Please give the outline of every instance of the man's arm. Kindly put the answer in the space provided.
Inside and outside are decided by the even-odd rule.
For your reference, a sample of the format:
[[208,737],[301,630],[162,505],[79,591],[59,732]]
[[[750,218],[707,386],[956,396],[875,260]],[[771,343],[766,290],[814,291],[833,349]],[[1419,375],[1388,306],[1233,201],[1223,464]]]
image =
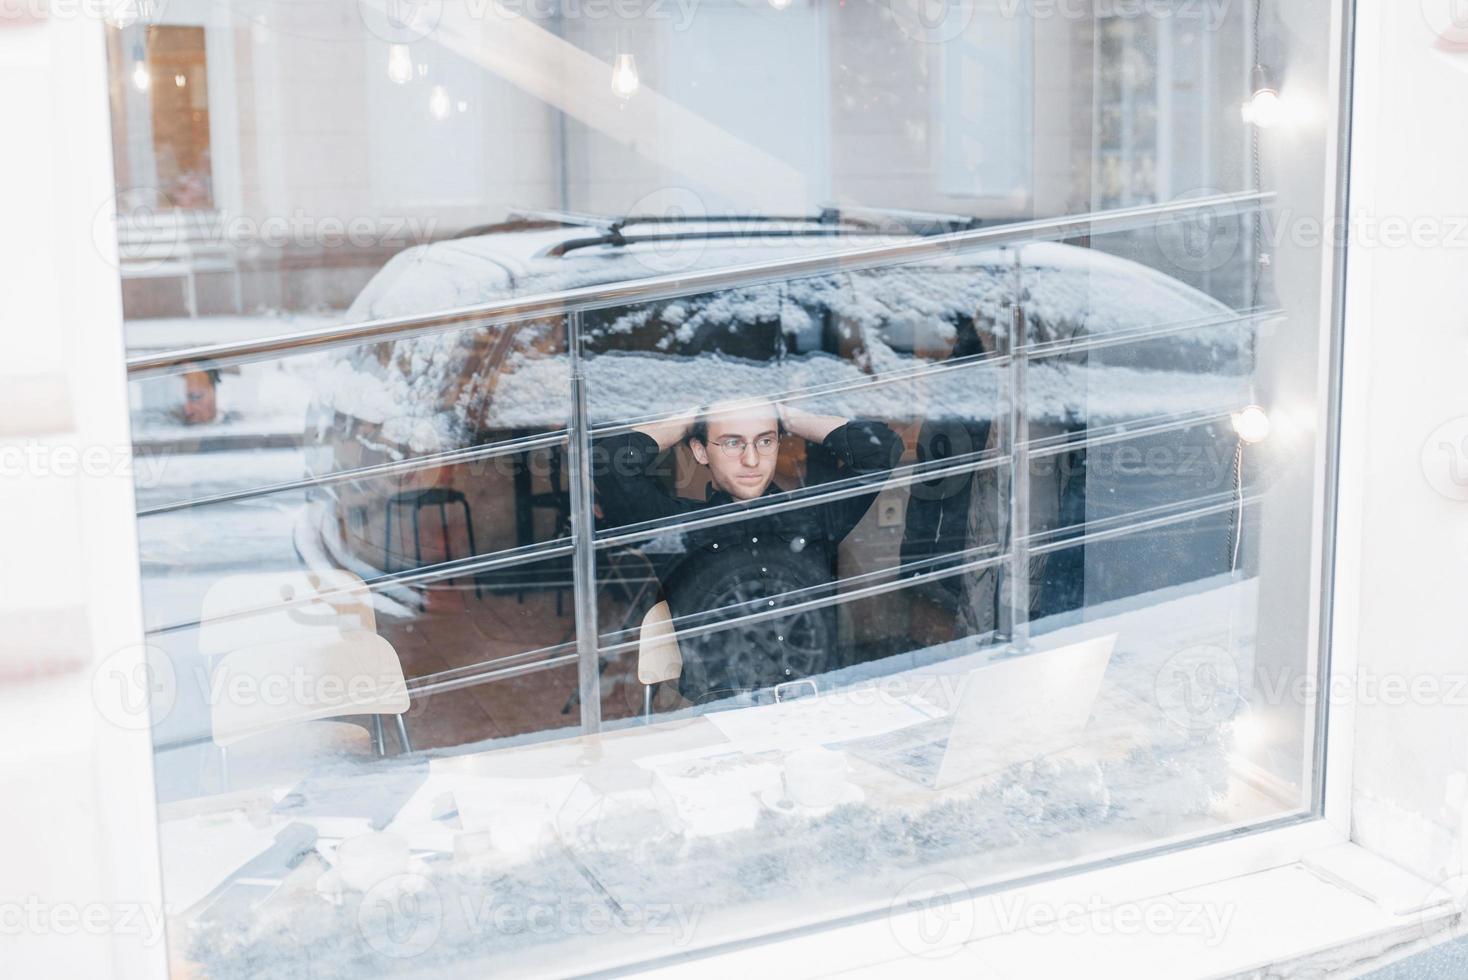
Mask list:
[[847,423],[847,419],[835,416],[816,415],[788,406],[781,405],[779,409],[781,418],[787,431],[810,442],[821,444],[834,430]]
[[632,431],[597,440],[593,448],[594,482],[603,518],[602,527],[615,527],[657,519],[690,510],[695,504],[669,493],[650,470],[659,456],[684,438],[696,415],[691,411],[675,418],[634,427]]
[[[901,437],[885,423],[869,420],[848,420],[830,416],[817,416],[801,413],[805,417],[796,423],[809,432],[822,434],[819,443],[839,461],[838,479],[871,474],[873,488],[870,492],[829,502],[823,506],[830,540],[837,541],[844,539],[862,518],[876,498],[882,481],[874,479],[886,473],[897,464],[903,449]],[[792,425],[786,423],[791,432],[810,439]]]
[[683,440],[688,433],[697,416],[696,411],[689,411],[672,418],[656,422],[635,426],[634,431],[644,433],[656,441],[660,452],[665,451]]

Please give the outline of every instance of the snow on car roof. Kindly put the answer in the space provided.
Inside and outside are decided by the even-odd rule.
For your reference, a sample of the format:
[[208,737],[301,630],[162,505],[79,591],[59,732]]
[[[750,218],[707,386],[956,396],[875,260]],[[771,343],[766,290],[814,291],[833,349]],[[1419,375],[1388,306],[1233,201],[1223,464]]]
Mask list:
[[[1227,317],[1226,305],[1152,268],[1095,250],[1057,243],[1042,242],[977,250],[909,264],[729,289],[663,304],[666,335],[650,351],[592,358],[592,411],[598,422],[677,410],[702,401],[714,385],[744,384],[741,390],[790,391],[917,365],[918,359],[891,346],[916,329],[951,331],[959,318],[974,318],[1001,336],[1009,321],[1006,306],[1019,288],[1028,320],[1040,339]],[[354,321],[419,314],[521,296],[679,271],[733,266],[802,254],[824,254],[893,240],[880,235],[804,238],[747,237],[591,247],[555,257],[543,253],[559,243],[596,234],[596,228],[571,227],[502,232],[417,246],[394,257],[364,289],[347,314]],[[485,376],[486,337],[502,328],[475,328],[378,345],[334,365],[323,400],[344,414],[383,425],[382,438],[418,452],[471,441],[482,430],[564,425],[568,400],[566,357],[536,350],[529,337],[545,325],[525,324],[518,342],[491,378]],[[1031,389],[1032,409],[1047,418],[1152,415],[1231,404],[1237,397],[1242,329],[1225,325],[1171,341],[1189,351],[1188,370],[1147,371],[1105,363],[1055,366],[1053,386],[1042,371]],[[863,366],[818,352],[776,363],[739,363],[715,353],[673,356],[702,331],[738,331],[759,319],[777,317],[787,335],[810,327],[811,311],[828,311],[848,336],[859,337],[867,356]],[[605,338],[644,326],[650,314],[645,305],[588,317],[588,330]],[[912,408],[910,398],[892,398],[874,388],[831,409],[881,417]],[[930,413],[985,416],[992,410],[985,397],[958,397],[929,408]]]

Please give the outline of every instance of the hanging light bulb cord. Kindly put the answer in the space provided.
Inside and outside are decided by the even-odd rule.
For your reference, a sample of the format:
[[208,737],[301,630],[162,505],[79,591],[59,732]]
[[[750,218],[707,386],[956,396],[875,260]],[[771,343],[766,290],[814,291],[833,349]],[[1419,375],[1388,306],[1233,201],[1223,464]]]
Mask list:
[[[1231,473],[1235,506],[1230,510],[1226,541],[1228,568],[1231,573],[1237,570],[1241,547],[1243,516],[1243,475],[1244,439],[1236,433],[1236,444]],[[1266,265],[1264,261],[1263,211],[1261,206],[1253,211],[1253,259],[1250,280],[1249,309],[1251,313],[1257,310],[1261,294],[1261,283]],[[1263,186],[1259,126],[1249,125],[1250,163],[1254,191],[1261,191]],[[1254,0],[1252,6],[1251,49],[1255,66],[1261,65],[1261,14],[1262,0]],[[1251,326],[1246,338],[1247,359],[1251,380],[1257,367],[1256,336]]]

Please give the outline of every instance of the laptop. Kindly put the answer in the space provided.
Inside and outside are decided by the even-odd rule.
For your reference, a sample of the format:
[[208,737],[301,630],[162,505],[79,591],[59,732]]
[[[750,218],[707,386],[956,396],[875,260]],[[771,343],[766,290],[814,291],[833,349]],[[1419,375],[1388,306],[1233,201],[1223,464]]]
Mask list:
[[945,716],[880,735],[842,743],[839,747],[881,768],[936,790],[1009,768],[1080,744],[1115,644],[1116,633],[1057,648],[998,660],[974,669],[963,677],[952,711]]

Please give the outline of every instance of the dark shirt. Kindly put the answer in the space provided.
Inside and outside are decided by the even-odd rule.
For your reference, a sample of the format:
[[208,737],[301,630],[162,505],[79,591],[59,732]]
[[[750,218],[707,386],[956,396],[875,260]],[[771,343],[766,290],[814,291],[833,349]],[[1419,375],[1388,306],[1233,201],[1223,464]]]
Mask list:
[[[835,620],[830,606],[782,616],[769,616],[769,610],[828,594],[836,577],[837,548],[870,508],[884,475],[901,455],[901,438],[884,423],[857,419],[833,430],[821,444],[837,463],[827,480],[871,476],[872,488],[851,496],[771,512],[760,508],[758,500],[738,503],[726,492],[709,487],[703,501],[679,497],[667,491],[650,470],[661,453],[654,438],[636,431],[599,440],[595,483],[605,529],[697,513],[727,504],[751,511],[746,518],[682,532],[682,553],[648,556],[680,630],[764,612],[766,618],[678,638],[685,663],[679,687],[692,701],[767,686],[830,669],[835,651]],[[785,493],[772,483],[764,497]]]

